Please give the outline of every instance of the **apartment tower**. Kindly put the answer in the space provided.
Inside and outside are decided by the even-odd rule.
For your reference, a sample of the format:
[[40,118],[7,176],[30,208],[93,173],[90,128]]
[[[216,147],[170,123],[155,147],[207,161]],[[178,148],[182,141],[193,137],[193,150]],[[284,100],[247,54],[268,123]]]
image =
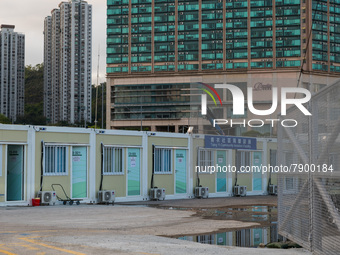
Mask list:
[[44,113],[49,123],[56,123],[61,121],[65,121],[69,123],[78,123],[91,122],[91,100],[92,42],[92,6],[85,1],[77,0],[70,0],[67,2],[61,2],[58,8],[51,10],[51,16],[46,17],[44,23]]
[[18,115],[24,115],[24,98],[25,76],[25,35],[20,33],[14,32],[15,25],[1,25],[0,36],[0,113],[6,116],[13,122],[15,122]]

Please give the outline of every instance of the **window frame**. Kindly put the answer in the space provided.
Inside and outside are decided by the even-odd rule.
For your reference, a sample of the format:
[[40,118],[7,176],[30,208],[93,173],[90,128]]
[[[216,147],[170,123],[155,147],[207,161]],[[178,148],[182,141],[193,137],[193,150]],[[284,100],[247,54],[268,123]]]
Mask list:
[[[68,176],[69,174],[69,151],[69,146],[64,144],[45,144],[43,148],[43,176]],[[64,148],[65,150],[64,160],[65,158],[64,166],[64,171],[58,172],[57,173],[58,168],[58,164],[56,158],[57,160],[57,150],[55,148]],[[49,158],[48,159],[47,149],[49,148],[54,148],[54,152],[53,151],[54,157],[53,161],[54,160],[55,160],[53,168],[54,168],[52,172],[52,168],[50,171],[47,171],[47,161]]]
[[[285,176],[284,175],[283,182],[283,194],[297,194],[299,191],[298,184],[299,186],[299,180],[298,176],[292,173]],[[292,164],[295,162],[299,162],[296,159],[293,151],[284,151],[283,153],[284,161],[286,165],[287,166]],[[289,182],[291,182],[291,187],[288,186]]]
[[[103,168],[103,175],[105,176],[120,175],[124,175],[125,173],[125,162],[126,148],[121,146],[110,146],[104,145],[103,156],[102,162]],[[113,166],[111,161],[111,163],[110,171],[105,171],[106,164],[105,163],[105,153],[108,149],[111,151],[110,154],[113,152],[114,157],[111,156],[111,160],[113,159]],[[115,162],[116,154],[116,149],[121,151],[120,157],[121,157],[120,169],[121,170],[116,172],[115,169],[116,165],[115,167],[116,161]]]
[[[174,171],[173,170],[174,165],[173,161],[174,157],[174,148],[166,147],[155,147],[155,155],[153,161],[154,159],[154,174],[162,174],[160,175],[168,174],[172,175]],[[159,166],[157,164],[157,159],[159,164],[159,162],[162,162],[162,158],[158,160],[157,158],[156,160],[156,152],[159,151],[166,151],[164,150],[168,151],[170,156],[169,163],[168,167],[170,167],[170,171],[164,171],[164,169],[162,169],[158,170]],[[161,164],[161,168],[165,165]]]
[[209,235],[198,235],[197,238],[197,242],[203,244],[215,244],[215,235],[211,234],[207,234]]
[[252,172],[251,171],[247,172],[245,171],[241,171],[241,167],[244,166],[252,166],[253,162],[252,160],[253,158],[253,150],[237,150],[236,154],[235,155],[235,164],[237,169],[237,173],[246,174],[252,174]]
[[[199,148],[197,158],[198,156],[198,165],[201,169],[205,169],[207,171],[202,171],[202,170],[198,173],[202,174],[210,174],[210,168],[211,166],[215,166],[215,155],[216,150],[212,149]],[[207,154],[210,154],[210,159],[206,159]],[[203,154],[203,159],[202,157]],[[209,172],[208,170],[209,168]]]

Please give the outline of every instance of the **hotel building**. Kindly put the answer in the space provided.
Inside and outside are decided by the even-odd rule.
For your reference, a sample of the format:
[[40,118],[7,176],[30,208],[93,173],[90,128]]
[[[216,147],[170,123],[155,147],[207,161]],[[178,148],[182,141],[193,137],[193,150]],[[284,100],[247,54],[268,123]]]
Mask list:
[[[237,85],[247,97],[247,87],[252,87],[255,109],[270,109],[273,87],[305,87],[313,93],[325,86],[333,83],[339,78],[340,70],[340,0],[313,1],[309,0],[189,0],[108,0],[107,12],[107,129],[143,129],[155,131],[186,132],[189,126],[194,126],[194,133],[205,133],[216,132],[207,119],[200,117],[202,84],[207,84],[213,87],[215,83],[225,83]],[[217,89],[224,107],[219,107],[208,101],[210,112],[218,118],[241,120],[259,118],[246,111],[242,117],[233,115],[231,94],[222,89]],[[240,135],[250,129],[249,127],[231,127],[222,127],[225,134]],[[276,128],[271,128],[268,123],[263,126],[255,129],[261,133],[276,134]],[[276,113],[262,118],[275,118],[280,110],[278,106]]]

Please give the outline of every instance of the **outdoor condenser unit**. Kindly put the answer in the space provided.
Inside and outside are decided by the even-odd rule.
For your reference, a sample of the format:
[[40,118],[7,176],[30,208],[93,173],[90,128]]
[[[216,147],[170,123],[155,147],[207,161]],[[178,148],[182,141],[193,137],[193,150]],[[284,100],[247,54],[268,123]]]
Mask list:
[[98,195],[99,203],[104,203],[108,204],[110,203],[114,204],[115,198],[115,190],[102,190],[98,192]]
[[165,200],[165,189],[163,188],[151,188],[150,191],[150,200]]
[[246,196],[246,186],[234,186],[233,192],[234,194],[234,196]]
[[278,189],[277,185],[269,185],[269,194],[272,195],[277,195]]
[[208,198],[209,194],[209,192],[208,187],[195,187],[195,189],[194,193],[196,198]]
[[40,199],[40,203],[42,204],[55,205],[56,201],[57,201],[56,192],[54,191],[39,191],[37,195]]

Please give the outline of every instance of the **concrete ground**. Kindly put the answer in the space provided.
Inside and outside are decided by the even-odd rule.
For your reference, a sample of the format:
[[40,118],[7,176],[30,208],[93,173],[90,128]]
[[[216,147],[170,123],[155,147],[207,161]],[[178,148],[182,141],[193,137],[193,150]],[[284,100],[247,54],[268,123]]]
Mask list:
[[256,204],[257,205],[275,205],[276,197],[249,197],[245,198],[231,198],[179,200],[155,202],[147,202],[155,207],[147,207],[143,205],[108,205],[70,205],[30,207],[0,207],[0,254],[12,255],[17,254],[39,255],[50,254],[96,254],[100,255],[113,254],[218,254],[251,254],[255,255],[276,254],[310,254],[302,249],[281,250],[227,247],[204,244],[170,238],[168,236],[189,235],[196,235],[230,229],[242,228],[259,225],[259,223],[230,220],[223,220],[211,219],[199,216],[194,210],[178,210],[160,209],[164,207],[206,208]]

